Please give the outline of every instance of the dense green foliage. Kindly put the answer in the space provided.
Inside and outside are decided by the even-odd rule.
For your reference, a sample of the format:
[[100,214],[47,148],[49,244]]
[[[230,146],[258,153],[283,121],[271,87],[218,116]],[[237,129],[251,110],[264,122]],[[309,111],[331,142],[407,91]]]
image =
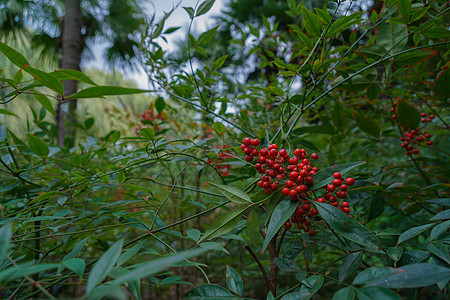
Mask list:
[[[247,22],[231,10],[225,18],[236,18],[238,26],[215,27],[199,34],[188,33],[185,58],[175,60],[164,48],[164,36],[178,29],[164,26],[169,14],[142,29],[139,56],[154,90],[143,90],[128,86],[98,85],[95,75],[72,70],[43,71],[48,67],[32,64],[9,44],[0,42],[0,58],[15,65],[15,75],[0,77],[0,298],[171,299],[311,299],[444,299],[448,296],[450,227],[448,144],[449,33],[447,29],[449,8],[445,1],[385,1],[381,12],[353,11],[354,2],[329,1],[319,7],[307,7],[294,0],[289,0],[273,6],[274,16],[254,15]],[[297,169],[309,168],[301,198],[285,195],[286,177],[271,176],[276,187],[262,189],[256,159],[271,144],[279,145],[272,158],[288,170],[288,157],[311,158]],[[58,147],[54,120],[55,104],[78,98],[86,118],[79,119],[73,148]],[[107,111],[118,118],[99,129],[107,121],[100,110],[85,109],[105,97],[122,95]],[[194,8],[185,7],[186,18],[192,22],[209,11],[215,0],[205,0]],[[83,84],[77,93],[65,96],[62,80],[76,80]],[[230,37],[227,53],[218,52],[215,35]],[[139,105],[143,112],[125,102],[148,96],[148,106]],[[16,103],[24,96],[35,99],[27,109]],[[307,220],[297,221],[299,207],[310,212]],[[32,119],[16,116],[15,111],[31,110]],[[341,189],[337,202],[328,201],[335,187]],[[20,119],[22,130],[11,129],[12,119]],[[261,12],[271,11],[270,1],[262,1]],[[231,9],[239,9],[240,1],[232,1]]]

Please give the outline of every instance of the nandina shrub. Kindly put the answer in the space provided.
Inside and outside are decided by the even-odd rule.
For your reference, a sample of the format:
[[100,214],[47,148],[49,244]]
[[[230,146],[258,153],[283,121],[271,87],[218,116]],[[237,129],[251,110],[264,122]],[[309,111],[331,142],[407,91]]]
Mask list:
[[[0,127],[0,226],[0,294],[2,298],[67,297],[136,299],[171,298],[204,298],[307,299],[313,297],[328,299],[385,299],[446,297],[449,276],[448,233],[449,224],[448,178],[448,91],[448,31],[445,25],[446,2],[440,1],[420,3],[386,1],[381,11],[352,13],[355,3],[329,2],[323,7],[308,8],[295,1],[280,2],[287,16],[302,23],[262,16],[259,23],[237,23],[230,55],[220,56],[214,52],[218,26],[197,35],[189,31],[185,65],[177,65],[158,38],[178,29],[164,28],[168,15],[142,33],[142,66],[160,94],[141,116],[136,135],[125,137],[115,130],[104,136],[77,141],[71,149],[56,147],[54,125],[44,120],[46,113],[54,113],[53,103],[77,98],[92,102],[95,97],[146,92],[124,87],[100,86],[80,72],[65,69],[47,73],[33,66],[16,50],[0,42],[1,59],[8,59],[20,69],[13,78],[1,78],[0,91],[4,120]],[[26,133],[18,133],[8,127],[7,118],[14,118],[15,98],[31,93],[43,107],[35,113]],[[81,80],[90,86],[73,95],[64,96],[61,80]],[[206,0],[196,8],[184,7],[191,22],[208,11],[215,1]],[[256,63],[251,71],[237,64],[240,52]],[[244,83],[236,75],[238,69],[248,74]]]

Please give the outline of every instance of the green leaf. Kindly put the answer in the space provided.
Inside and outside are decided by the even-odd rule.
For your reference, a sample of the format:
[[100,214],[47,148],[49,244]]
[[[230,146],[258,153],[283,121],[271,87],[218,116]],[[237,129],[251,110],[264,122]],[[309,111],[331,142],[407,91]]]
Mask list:
[[450,219],[450,209],[448,209],[446,210],[441,212],[432,217],[430,220],[435,220]]
[[419,112],[416,107],[409,103],[403,100],[398,100],[397,103],[396,112],[398,121],[404,126],[414,129],[419,125],[421,117]]
[[266,235],[262,249],[262,253],[263,253],[272,239],[279,230],[284,224],[292,215],[298,205],[298,202],[291,201],[289,198],[286,198],[277,204],[270,218],[270,219]]
[[198,38],[196,44],[196,45],[200,45],[208,43],[214,36],[219,26],[219,25],[207,31],[202,33]]
[[259,220],[259,216],[254,207],[253,206],[247,218],[247,222],[246,226],[247,230],[247,235],[248,233],[250,243],[255,244],[256,244],[261,241],[260,226]]
[[209,184],[218,188],[220,193],[226,197],[229,200],[235,203],[240,204],[253,204],[253,203],[248,194],[244,191],[237,187],[226,185],[217,184],[210,182],[209,183]]
[[406,46],[407,42],[407,30],[406,25],[400,24],[388,23],[384,22],[378,26],[377,34],[376,39],[376,44],[383,47],[387,51],[392,54],[400,51]]
[[351,287],[348,287],[341,289],[335,293],[334,294],[332,298],[332,300],[353,300],[355,297],[355,288]]
[[334,231],[348,239],[358,244],[365,246],[374,248],[378,248],[379,242],[378,238],[368,229],[342,211],[335,207],[331,205],[317,202],[315,202],[316,207],[318,210],[320,215],[328,224]]
[[296,264],[292,259],[285,258],[279,257],[275,257],[275,263],[280,270],[287,272],[291,272],[300,271],[299,267]]
[[150,141],[153,141],[154,139],[155,133],[153,129],[149,128],[141,128],[138,133],[143,137]]
[[295,292],[289,293],[285,295],[280,299],[282,300],[305,300],[310,298],[312,294],[307,291],[302,291],[300,292]]
[[196,249],[191,251],[187,251],[171,255],[148,262],[139,265],[139,266],[128,273],[121,276],[112,281],[111,284],[121,284],[133,280],[137,280],[151,276],[158,273],[166,268],[182,261],[204,253],[208,250],[204,249]]
[[247,208],[242,208],[244,209],[230,211],[225,213],[211,223],[211,224],[203,235],[199,241],[199,243],[205,240],[214,238],[222,235],[228,233],[233,230],[241,218],[241,216]]
[[379,278],[380,278],[391,275],[396,273],[396,269],[395,268],[387,267],[370,267],[358,273],[354,280],[353,281],[352,285],[360,285],[368,283]]
[[30,65],[30,64],[23,55],[16,51],[16,50],[1,42],[0,43],[0,51],[14,64],[20,68],[23,68]]
[[230,290],[240,296],[242,296],[243,292],[243,281],[241,277],[237,271],[231,267],[232,266],[227,265],[226,274],[226,282],[229,289]]
[[314,275],[307,278],[307,280],[310,284],[310,287],[303,285],[300,290],[300,292],[305,292],[305,291],[310,293],[309,298],[310,298],[322,287],[324,280],[324,279],[323,275],[319,274],[320,275]]
[[26,263],[17,266],[13,266],[4,270],[0,272],[0,282],[7,281],[12,281],[23,277],[32,275],[47,271],[58,267],[58,264],[53,263],[34,265],[30,265]]
[[448,220],[444,222],[435,226],[432,230],[430,234],[430,241],[432,241],[436,239],[443,233],[447,231],[450,226],[450,220]]
[[219,58],[213,63],[212,67],[212,71],[214,71],[220,68],[224,63],[228,56],[229,55],[225,55]]
[[14,77],[14,81],[16,84],[21,82],[23,78],[23,74],[22,69],[19,69],[19,71],[17,71]]
[[13,116],[17,118],[19,118],[17,115],[8,110],[0,108],[0,114],[8,115]]
[[91,85],[97,85],[96,83],[91,80],[88,76],[77,70],[69,69],[62,69],[51,73],[49,73],[56,77],[61,81],[66,80],[74,80],[85,83]]
[[54,91],[60,95],[64,95],[64,87],[60,81],[54,76],[49,73],[30,67],[23,67],[23,70],[30,74],[31,75],[44,86]]
[[68,258],[70,259],[63,260],[62,263],[69,269],[75,273],[80,277],[83,277],[84,272],[85,268],[85,262],[83,259],[79,258]]
[[45,95],[39,94],[34,94],[34,96],[39,103],[51,114],[54,116],[55,116],[55,112],[52,104],[50,100]]
[[235,299],[236,297],[226,289],[218,285],[212,284],[203,284],[187,292],[183,297],[183,299],[207,300],[218,299]]
[[402,255],[404,250],[403,247],[399,246],[395,246],[397,247],[393,247],[387,248],[387,251],[386,251],[389,257],[393,259],[395,261],[399,261]]
[[193,241],[198,242],[198,239],[199,240],[201,236],[201,232],[199,230],[195,229],[188,229],[187,232],[187,237],[188,237],[193,240]]
[[206,249],[211,250],[215,250],[224,252],[230,255],[229,251],[225,248],[219,244],[215,242],[203,242],[199,244],[200,247]]
[[310,10],[304,6],[302,6],[303,24],[304,27],[308,33],[313,34],[320,36],[321,34],[321,23],[319,18]]
[[188,14],[191,20],[194,18],[194,9],[191,7],[183,7],[183,8]]
[[357,23],[361,20],[361,16],[362,12],[357,12],[348,16],[342,17],[344,18],[339,18],[332,23],[327,33],[327,36],[334,36],[337,32],[342,32],[347,29],[351,26]]
[[427,202],[439,205],[446,206],[450,206],[450,198],[436,198],[438,199],[434,199],[424,200]]
[[9,224],[4,225],[1,227],[0,228],[0,262],[3,261],[4,257],[4,255],[6,255],[9,248],[10,240],[12,234],[11,225],[11,224],[7,223]]
[[434,243],[429,243],[427,246],[427,250],[429,251],[436,256],[444,261],[448,264],[450,264],[450,258],[449,254],[448,249],[443,243],[439,242],[432,242]]
[[429,223],[431,224],[427,224],[411,228],[404,232],[400,235],[398,240],[397,245],[418,235],[425,231],[436,224],[432,223]]
[[93,267],[88,278],[87,282],[86,293],[88,293],[106,278],[106,277],[113,268],[121,254],[122,247],[123,243],[123,238],[111,246],[102,256],[96,263]]
[[116,267],[116,268],[119,267],[130,259],[134,256],[135,256],[142,246],[144,242],[144,240],[142,240],[132,247],[128,249],[122,254],[120,256],[117,262]]
[[206,13],[210,10],[213,5],[215,1],[216,0],[206,0],[200,4],[198,8],[195,16],[197,17],[202,15]]
[[436,39],[444,38],[448,38],[450,35],[450,31],[448,30],[443,26],[431,26],[423,31],[422,33],[426,36],[430,38],[438,38]]
[[365,132],[377,138],[379,137],[380,129],[380,127],[378,123],[374,120],[356,111],[353,111],[353,117],[355,120],[359,128]]
[[90,87],[82,90],[74,94],[67,96],[66,99],[71,99],[94,98],[102,98],[105,96],[123,95],[128,94],[134,94],[141,93],[154,92],[151,90],[146,90],[131,88],[127,88],[115,86],[93,86],[95,87]]
[[441,281],[446,280],[450,277],[450,269],[448,268],[433,264],[421,263],[417,264],[413,264],[404,266],[397,268],[393,274],[383,276],[367,283],[366,286],[378,286],[390,288],[412,288],[429,286]]
[[367,90],[367,96],[370,101],[374,101],[379,98],[378,97],[381,91],[381,90],[378,84],[373,84],[369,86]]
[[410,19],[411,13],[411,0],[397,0],[397,5],[399,13],[408,21]]
[[359,162],[355,162],[337,165],[327,167],[321,170],[315,174],[313,178],[315,183],[312,187],[309,188],[309,190],[316,190],[325,186],[329,183],[331,183],[333,179],[332,175],[336,172],[340,172],[343,176],[351,170],[359,166],[368,163],[365,161],[361,161]]
[[387,300],[400,300],[402,299],[398,294],[391,290],[383,287],[367,287],[360,289],[356,289],[357,294],[359,300],[376,300],[380,299]]
[[433,91],[434,93],[441,101],[446,102],[449,96],[450,82],[450,63],[447,63],[444,67],[439,73],[436,77],[435,82],[434,80]]
[[356,253],[351,253],[346,256],[343,261],[339,271],[339,281],[343,281],[361,265],[362,261],[362,253],[360,252],[354,252]]
[[226,127],[222,124],[224,123],[219,122],[215,122],[214,125],[214,129],[216,132],[218,134],[222,136],[226,131]]
[[49,149],[45,143],[40,139],[34,135],[30,134],[27,134],[27,141],[30,148],[32,152],[34,152],[36,155],[41,156],[47,157],[49,153]]
[[126,300],[128,295],[125,292],[123,287],[119,286],[105,285],[101,285],[96,287],[88,293],[87,299],[91,300],[108,299],[122,300]]
[[160,113],[164,110],[164,109],[166,105],[165,101],[163,97],[159,96],[156,100],[155,103],[155,107],[159,114]]

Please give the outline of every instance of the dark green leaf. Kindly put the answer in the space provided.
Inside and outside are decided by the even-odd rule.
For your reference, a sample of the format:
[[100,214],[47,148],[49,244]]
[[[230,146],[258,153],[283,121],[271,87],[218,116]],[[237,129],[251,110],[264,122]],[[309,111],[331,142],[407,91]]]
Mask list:
[[215,250],[224,252],[229,255],[230,254],[228,250],[221,245],[215,242],[203,242],[199,244],[200,247],[206,249],[211,250]]
[[410,17],[411,13],[411,0],[397,0],[397,4],[399,13],[404,17],[404,19],[408,21]]
[[84,273],[85,267],[85,262],[83,259],[79,258],[70,258],[62,261],[63,265],[75,273],[80,277],[82,277]]
[[55,116],[55,112],[52,104],[50,100],[45,96],[41,94],[34,94],[34,96],[39,103],[51,114],[54,116]]
[[354,252],[356,253],[351,253],[346,256],[343,261],[339,271],[339,281],[343,281],[361,265],[362,261],[362,253],[360,252]]
[[397,245],[418,235],[425,231],[436,224],[432,223],[429,223],[431,224],[427,224],[411,228],[404,232],[400,235],[398,240]]
[[224,288],[218,285],[212,284],[203,284],[187,292],[183,297],[183,299],[207,300],[218,299],[222,299],[226,300],[237,299],[234,295]]
[[31,75],[44,86],[54,91],[60,95],[64,95],[64,87],[58,78],[57,78],[51,74],[31,67],[24,67],[23,70],[27,72]]
[[194,9],[191,7],[183,7],[183,8],[188,14],[191,20],[194,18]]
[[229,289],[240,296],[242,296],[243,292],[243,281],[241,277],[237,271],[231,267],[232,266],[227,265],[226,274],[226,282]]
[[318,203],[320,202],[314,202],[318,210],[320,215],[328,224],[334,231],[348,239],[352,241],[361,245],[374,248],[378,248],[379,242],[378,238],[368,229],[352,218],[351,219],[348,215],[337,208],[328,204]]
[[226,132],[226,127],[220,122],[215,122],[213,127],[217,134],[222,135]]
[[0,108],[0,114],[8,115],[13,116],[17,118],[19,118],[17,115],[8,110]]
[[0,51],[14,64],[20,68],[23,68],[29,66],[30,64],[23,55],[16,51],[16,50],[1,42],[0,43]]
[[154,139],[155,134],[153,130],[154,129],[148,128],[141,128],[138,133],[143,137],[150,141],[153,141]]
[[450,226],[450,220],[448,220],[435,226],[432,230],[430,234],[430,241],[432,241],[436,239],[443,233],[447,231]]
[[219,58],[214,62],[212,67],[212,71],[214,71],[220,68],[224,63],[228,56],[229,55],[225,55]]
[[196,43],[198,44],[196,45],[200,45],[208,43],[214,36],[219,26],[219,25],[207,31],[202,33],[198,38]]
[[241,218],[241,216],[246,209],[247,208],[243,208],[243,209],[231,211],[224,214],[220,216],[220,217],[213,221],[199,241],[199,243],[207,239],[212,239],[221,235],[228,233],[233,230]]
[[199,240],[201,236],[201,232],[199,230],[195,229],[188,229],[187,232],[187,237],[188,237],[193,240],[193,241],[198,242],[198,239]]
[[440,242],[432,242],[434,243],[429,243],[427,246],[427,250],[429,251],[436,256],[444,261],[448,264],[450,264],[450,258],[447,246],[444,244]]
[[140,249],[142,246],[144,242],[144,240],[142,240],[132,247],[128,249],[122,254],[120,256],[117,262],[116,267],[116,268],[119,267],[126,262],[136,255],[136,254]]
[[441,101],[445,102],[447,101],[449,97],[450,81],[450,72],[449,63],[447,63],[444,68],[440,71],[436,78],[434,82],[433,91],[434,93]]
[[381,90],[378,84],[373,84],[369,86],[367,90],[367,96],[370,101],[374,101],[374,100],[378,99],[379,93],[380,95]]
[[132,94],[152,92],[152,90],[146,90],[131,88],[127,88],[115,86],[96,86],[94,87],[90,87],[73,94],[66,97],[67,99],[71,99],[94,98],[102,98],[105,96],[119,95]]
[[86,289],[86,293],[88,293],[106,278],[106,277],[113,268],[121,254],[122,247],[123,243],[123,238],[111,246],[102,256],[96,263],[93,267],[88,277]]
[[308,33],[313,34],[320,36],[321,34],[321,23],[319,18],[310,10],[304,6],[302,6],[303,24],[304,27]]
[[155,107],[160,114],[162,112],[166,105],[165,101],[163,97],[159,96],[156,100],[155,103]]
[[398,100],[400,101],[397,101],[396,113],[398,120],[401,124],[401,125],[414,129],[419,125],[420,121],[420,114],[416,107],[409,103],[403,100]]
[[247,233],[249,237],[249,239],[252,244],[256,244],[260,241],[261,241],[260,229],[259,216],[254,207],[253,206],[247,218],[247,225],[246,223],[247,229]]
[[11,225],[9,224],[5,224],[7,225],[3,225],[0,229],[0,261],[2,261],[4,257],[4,255],[6,255],[9,248],[10,240],[12,234]]
[[395,261],[401,260],[400,259],[403,253],[403,247],[399,246],[395,246],[397,247],[392,247],[388,248],[386,252],[387,252],[388,256],[394,260]]
[[390,23],[383,22],[378,27],[376,39],[376,44],[383,47],[387,51],[392,54],[400,51],[406,46],[407,42],[407,30],[406,25]]
[[300,292],[295,292],[289,293],[285,295],[280,299],[282,300],[305,300],[310,298],[311,297],[311,293],[307,291],[302,291]]
[[438,199],[434,199],[424,200],[427,202],[439,205],[446,206],[450,206],[450,198],[436,198]]
[[355,120],[359,128],[369,134],[377,138],[379,137],[380,127],[378,123],[374,120],[363,115],[363,114],[356,112],[358,111],[353,111],[353,117]]
[[332,300],[353,300],[355,297],[355,288],[351,287],[347,287],[342,289],[341,289],[335,293],[334,294]]
[[432,217],[430,220],[441,220],[450,219],[450,209],[448,209],[446,210],[441,212]]
[[276,257],[275,259],[275,263],[278,267],[281,270],[287,272],[295,272],[300,270],[300,269],[293,260],[285,258],[280,257]]
[[216,0],[205,0],[200,4],[198,8],[195,16],[197,17],[202,15],[206,13],[210,10],[213,5],[215,1]]
[[428,37],[431,38],[448,38],[450,35],[450,31],[448,30],[443,26],[431,26],[423,31],[423,34]]
[[117,278],[110,283],[113,284],[121,284],[125,282],[129,282],[131,280],[137,280],[151,276],[160,272],[166,268],[180,262],[198,255],[205,253],[208,250],[204,249],[196,249],[191,251],[187,251],[171,255],[148,262],[141,264],[136,268],[129,272]]
[[14,81],[16,84],[21,82],[23,78],[23,74],[22,69],[19,69],[19,71],[17,71],[14,77]]
[[56,77],[61,81],[66,80],[74,80],[85,83],[91,85],[97,85],[96,83],[91,80],[88,76],[77,70],[69,69],[62,69],[51,73],[49,73]]
[[279,203],[278,203],[271,216],[266,235],[262,249],[262,252],[264,252],[270,242],[275,235],[284,224],[292,215],[296,208],[298,203],[290,200],[289,198],[286,198]]
[[220,193],[226,197],[229,200],[235,203],[240,204],[253,204],[253,203],[248,194],[244,191],[239,188],[233,186],[217,184],[210,182],[209,184],[218,188]]
[[49,153],[49,149],[47,145],[40,139],[34,135],[30,134],[27,134],[27,141],[30,148],[32,152],[39,156],[43,156],[47,157]]
[[391,290],[383,287],[367,287],[360,289],[356,289],[357,294],[359,300],[376,300],[380,299],[387,300],[400,300],[402,299],[398,294]]

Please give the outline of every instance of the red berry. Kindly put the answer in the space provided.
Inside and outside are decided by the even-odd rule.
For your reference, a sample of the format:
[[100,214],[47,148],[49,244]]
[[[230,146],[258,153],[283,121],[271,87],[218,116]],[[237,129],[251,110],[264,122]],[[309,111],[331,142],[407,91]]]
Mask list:
[[392,116],[392,119],[396,119],[396,115],[394,113]]
[[300,157],[302,153],[300,149],[295,149],[293,153],[294,153],[294,155],[298,157],[299,155]]
[[305,182],[308,184],[312,184],[313,182],[313,178],[310,176],[308,176],[305,178]]
[[335,207],[339,206],[338,205],[338,203],[336,202],[332,202],[331,205]]
[[270,151],[266,148],[264,148],[260,150],[260,155],[264,157],[268,156],[269,152]]
[[268,195],[272,193],[272,190],[270,189],[265,189],[264,192],[267,196]]
[[288,180],[285,182],[285,186],[288,188],[290,188],[294,186],[294,182],[290,180]]
[[332,182],[333,185],[337,187],[338,186],[340,186],[342,182],[341,181],[340,179],[334,179]]
[[432,145],[434,143],[431,141],[427,141],[427,145]]
[[249,155],[252,153],[252,149],[247,147],[248,148],[244,148],[244,151],[243,149],[244,154]]
[[344,192],[348,190],[348,186],[343,184],[340,186],[341,191],[345,191]]
[[254,147],[259,146],[260,142],[258,139],[252,139],[251,141],[251,145],[256,146]]
[[276,183],[272,183],[270,186],[270,189],[274,191],[276,191],[278,187]]
[[276,157],[278,153],[276,149],[273,149],[269,151],[269,155],[272,157]]
[[316,231],[314,229],[310,229],[312,230],[309,230],[309,234],[312,238],[313,237],[316,235]]
[[342,202],[341,205],[343,207],[349,207],[349,203],[347,202]]
[[286,187],[282,189],[282,194],[284,195],[288,195],[290,191],[289,188]]
[[256,163],[255,165],[255,169],[258,170],[259,170],[263,167],[262,166],[260,163]]
[[293,157],[289,158],[289,163],[290,165],[294,165],[298,164],[298,158],[296,157]]
[[270,182],[266,181],[263,183],[263,188],[266,189],[270,188]]
[[[414,154],[418,154],[419,152],[419,150],[417,149],[413,149],[412,152]],[[427,143],[428,145],[428,142]]]
[[266,163],[266,158],[263,156],[259,156],[258,161],[258,162],[262,164]]
[[327,191],[330,192],[334,192],[335,190],[335,186],[331,184],[327,184]]
[[327,201],[323,198],[321,197],[316,200],[316,201],[321,203],[325,203]]
[[317,160],[319,157],[320,156],[316,153],[312,153],[311,156],[312,159]]
[[344,212],[347,214],[351,213],[350,212],[350,211],[349,207],[343,207],[342,210]]
[[294,189],[293,189],[289,191],[289,195],[291,198],[295,198],[297,195],[297,191]]
[[308,176],[308,172],[306,170],[302,169],[299,173],[299,174],[302,178],[306,178]]
[[259,180],[261,181],[258,181],[258,186],[262,188],[263,188],[264,181],[263,180]]
[[338,199],[334,196],[332,194],[329,198],[329,201],[332,203],[337,203],[336,200]]
[[243,143],[240,147],[243,151],[246,147]]
[[305,158],[303,160],[302,158],[302,163],[306,165],[309,164],[309,160]]
[[298,186],[302,189],[302,192],[306,192],[308,189],[308,188],[305,184],[302,184]]
[[355,183],[355,180],[352,178],[350,177],[346,179],[345,180],[346,185],[351,186]]
[[419,115],[421,115],[421,117],[426,117],[426,113],[423,112]]
[[251,162],[253,160],[253,156],[249,155],[245,157],[245,159],[247,162]]
[[309,204],[305,204],[303,207],[304,210],[306,211],[310,210],[311,206]]
[[318,215],[318,210],[317,209],[313,209],[312,208],[311,213],[313,216]]
[[282,158],[283,157],[287,155],[287,151],[285,149],[281,149],[279,152],[279,154]]
[[340,199],[343,199],[347,197],[347,193],[343,191],[337,191],[336,193],[336,197]]
[[298,176],[298,173],[295,171],[291,171],[293,172],[290,172],[289,176],[291,180],[296,180]]
[[286,229],[290,229],[292,226],[292,225],[288,220],[286,223],[285,221],[285,225],[284,223]]
[[245,139],[244,137],[243,144],[246,146],[250,146],[251,144],[251,139],[247,137]]
[[342,175],[340,174],[342,173],[336,172],[333,174],[333,178],[337,179],[341,178]]
[[431,134],[427,133],[425,133],[425,137],[428,139],[431,138]]

